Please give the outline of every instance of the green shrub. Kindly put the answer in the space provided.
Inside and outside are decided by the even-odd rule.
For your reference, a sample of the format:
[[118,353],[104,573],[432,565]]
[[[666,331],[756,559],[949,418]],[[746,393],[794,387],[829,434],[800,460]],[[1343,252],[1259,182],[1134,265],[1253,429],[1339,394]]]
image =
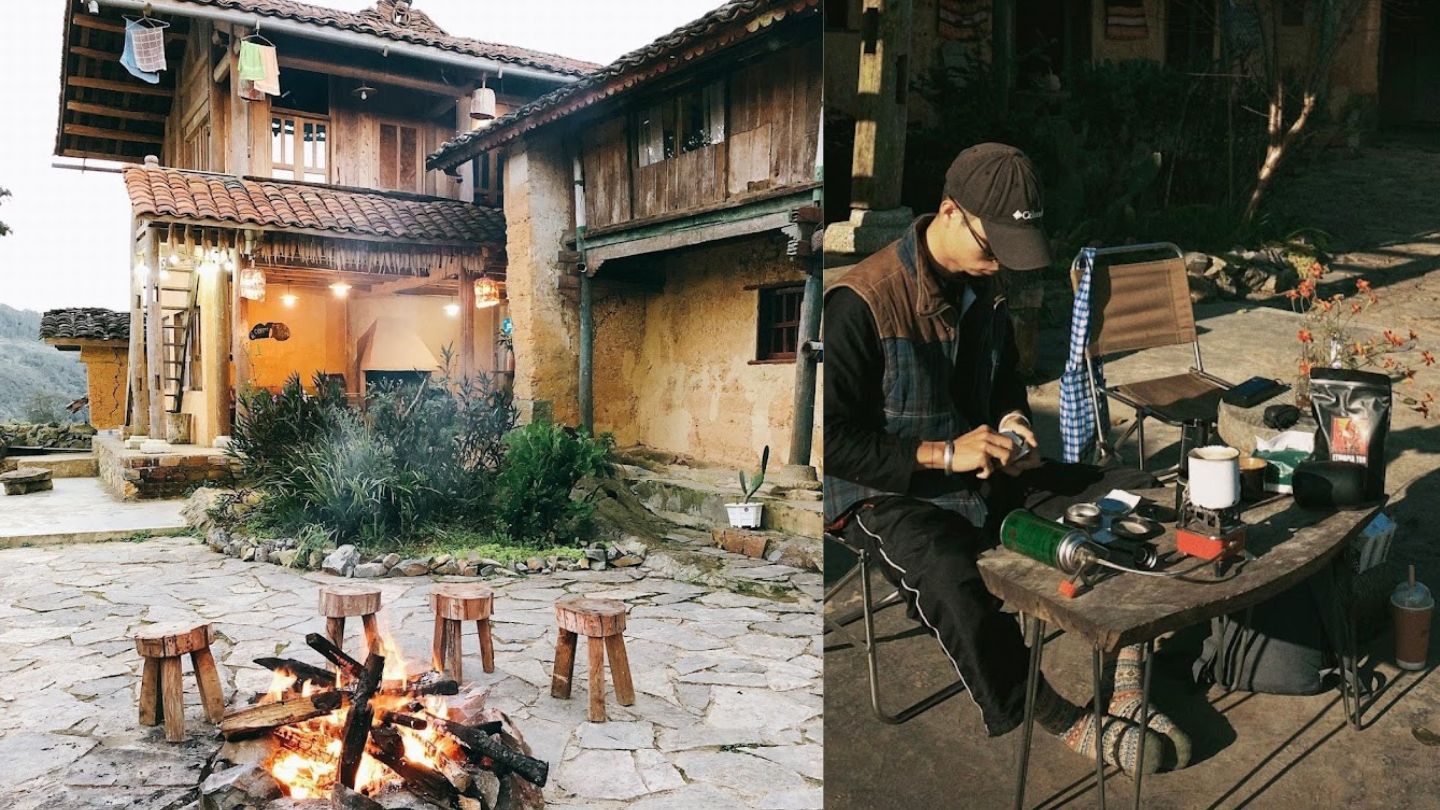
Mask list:
[[584,431],[537,421],[514,430],[506,438],[508,449],[499,478],[496,505],[497,513],[515,541],[563,545],[589,534],[594,510],[593,498],[598,490],[577,498],[571,493],[582,479],[610,473],[609,458],[614,446],[614,437],[607,433],[594,438]]
[[296,494],[301,486],[303,460],[314,442],[329,431],[334,414],[345,409],[345,396],[338,384],[318,373],[313,378],[314,396],[305,392],[298,373],[293,373],[286,381],[277,395],[262,389],[242,389],[228,453],[239,461],[243,478],[268,491],[287,497]]

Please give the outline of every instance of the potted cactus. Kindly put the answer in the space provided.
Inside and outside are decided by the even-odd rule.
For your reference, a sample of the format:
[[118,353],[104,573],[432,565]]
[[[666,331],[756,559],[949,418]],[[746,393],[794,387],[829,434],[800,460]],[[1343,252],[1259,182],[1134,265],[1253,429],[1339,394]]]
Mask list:
[[758,472],[752,477],[747,478],[745,471],[739,471],[739,482],[742,498],[740,502],[726,504],[730,525],[736,528],[760,528],[763,514],[763,503],[752,500],[755,494],[764,482],[766,468],[768,464],[769,450],[768,445],[763,448]]

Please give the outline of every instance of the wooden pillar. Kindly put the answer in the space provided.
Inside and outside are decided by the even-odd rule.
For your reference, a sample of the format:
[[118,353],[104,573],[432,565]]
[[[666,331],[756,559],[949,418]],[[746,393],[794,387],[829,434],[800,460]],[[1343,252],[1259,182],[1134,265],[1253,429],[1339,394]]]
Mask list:
[[593,353],[594,345],[593,282],[588,272],[581,272],[580,277],[579,316],[579,359],[578,403],[580,414],[580,424],[587,432],[594,433],[593,407]]
[[460,374],[463,380],[474,380],[477,372],[475,350],[475,321],[479,313],[475,305],[474,279],[470,272],[462,270],[459,276],[460,364]]
[[[144,323],[145,319],[145,281],[135,272],[133,250],[131,260],[130,324],[128,361],[128,373],[129,403],[128,425],[132,433],[146,434],[149,422],[149,408],[147,364]],[[139,227],[137,222],[130,232],[135,234]]]
[[[233,367],[233,388],[237,411],[242,405],[239,395],[250,381],[250,365],[247,344],[246,308],[245,299],[239,296],[238,275],[246,260],[241,256],[238,246],[232,255],[236,263],[235,275],[227,280],[228,294],[230,304],[227,311],[230,362]],[[227,387],[225,391],[227,398],[231,389]],[[243,240],[243,233],[238,236]],[[227,386],[232,385],[227,379]]]
[[909,57],[911,30],[911,2],[907,0],[863,0],[857,95],[857,108],[852,169],[852,208],[866,210],[887,210],[899,207],[904,164],[908,88],[910,80]]
[[[199,275],[198,301],[200,310],[201,387],[205,390],[205,411],[204,428],[192,437],[192,441],[205,446],[211,445],[217,435],[229,435],[229,349],[231,345],[229,331],[229,276],[221,267],[215,273]],[[233,249],[229,258],[236,258]]]
[[163,382],[165,367],[163,361],[163,312],[161,307],[158,271],[160,258],[158,247],[159,234],[157,229],[151,228],[145,237],[144,246],[146,319],[145,326],[147,381],[149,404],[149,422],[147,434],[152,438],[161,438],[165,437]]

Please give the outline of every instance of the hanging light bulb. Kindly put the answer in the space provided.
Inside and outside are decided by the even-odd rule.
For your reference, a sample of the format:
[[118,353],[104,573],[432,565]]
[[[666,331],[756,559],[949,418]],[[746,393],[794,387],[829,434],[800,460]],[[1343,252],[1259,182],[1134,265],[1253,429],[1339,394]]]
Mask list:
[[162,261],[158,273],[158,280],[163,283],[169,279],[169,273]]
[[298,298],[295,294],[288,292],[281,295],[281,300],[284,306],[288,308],[295,308]]
[[475,297],[476,301],[475,305],[477,309],[482,309],[495,306],[500,303],[500,293],[498,284],[487,277],[482,277],[474,281]]
[[90,14],[98,15],[100,12],[100,5],[98,0],[89,0],[88,5],[88,10]]
[[198,267],[198,270],[201,275],[207,278],[213,277],[218,273],[219,267],[217,263],[211,260],[203,261]]
[[351,285],[343,281],[338,281],[329,285],[329,286],[336,298],[345,298],[351,288]]
[[461,308],[459,304],[451,302],[444,305],[444,310],[447,316],[454,318],[458,317]]
[[361,85],[353,90],[352,94],[358,97],[362,102],[367,101],[369,97],[377,92],[377,89],[362,82]]
[[143,283],[149,279],[150,275],[150,269],[147,263],[142,260],[138,260],[134,268],[135,278]]
[[493,120],[496,116],[496,95],[493,89],[488,88],[485,83],[486,79],[482,76],[482,86],[474,91],[470,111],[470,117],[474,120]]

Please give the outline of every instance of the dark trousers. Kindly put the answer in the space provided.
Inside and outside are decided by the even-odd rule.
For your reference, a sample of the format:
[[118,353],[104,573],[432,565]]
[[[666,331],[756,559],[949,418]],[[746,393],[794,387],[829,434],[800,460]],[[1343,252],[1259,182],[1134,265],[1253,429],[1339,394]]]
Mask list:
[[1153,476],[1135,471],[1049,462],[1014,479],[1000,473],[981,490],[990,511],[985,527],[976,527],[962,515],[911,497],[887,496],[868,500],[856,508],[843,530],[849,540],[866,545],[889,580],[901,591],[913,616],[936,635],[981,713],[988,734],[996,737],[1016,727],[1023,719],[1025,677],[1028,665],[1027,649],[1016,621],[1001,612],[1001,602],[986,590],[975,563],[980,553],[998,544],[998,525],[1012,509],[1028,508],[1047,518],[1058,519],[1070,503],[1096,500],[1111,490],[1154,486]]

